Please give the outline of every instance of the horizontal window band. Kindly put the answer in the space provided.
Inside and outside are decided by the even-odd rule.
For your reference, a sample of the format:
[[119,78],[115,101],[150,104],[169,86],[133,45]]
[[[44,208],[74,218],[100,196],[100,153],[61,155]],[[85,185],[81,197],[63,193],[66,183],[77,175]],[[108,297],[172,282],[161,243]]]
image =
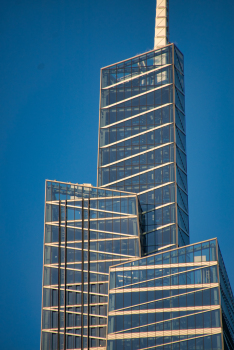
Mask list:
[[[194,310],[194,313],[190,313],[186,315],[182,316],[175,317],[166,319],[162,321],[152,322],[154,323],[149,323],[145,325],[139,327],[135,327],[127,329],[121,331],[117,331],[109,334],[115,335],[113,334],[122,334],[126,332],[127,331],[133,331],[138,328],[140,329],[145,327],[159,324],[163,325],[167,322],[173,321],[176,320],[184,319],[187,317],[195,315],[202,314],[213,311],[213,310],[208,309],[210,310]],[[154,312],[147,312],[147,314],[150,313],[156,313],[156,309],[154,309]],[[151,311],[150,309],[149,311]]]
[[[87,291],[83,290],[84,291],[73,289],[67,289],[66,287],[66,292],[78,293],[79,294],[83,293],[88,295],[88,294],[92,296],[103,297],[108,297],[108,294],[106,294],[96,293],[91,291]],[[43,307],[43,309],[47,309],[49,310],[54,308],[58,309],[58,306],[51,306],[47,307]],[[49,286],[45,286],[42,288],[47,289],[58,290],[58,288],[52,288]],[[64,288],[62,288],[62,291],[64,291]],[[106,282],[108,282],[107,280]],[[69,306],[68,304],[67,306]]]
[[[120,212],[110,211],[103,209],[89,207],[85,208],[82,208],[74,206],[66,206],[67,209],[77,209],[81,211],[84,210],[89,210],[92,214],[92,212],[105,213],[117,215],[119,214],[120,215],[131,216],[135,214],[133,214],[124,212]],[[59,203],[54,203],[50,204],[59,207]],[[82,219],[79,219],[75,220],[66,220],[67,222],[72,221],[79,221]],[[62,222],[65,222],[65,220],[62,220]],[[109,200],[111,199],[113,198],[109,198]],[[86,218],[85,220],[87,220]]]
[[[64,202],[67,202],[67,207],[74,207],[81,209],[87,209],[88,207],[88,202],[89,200],[91,204],[92,202],[93,201],[98,202],[104,200],[111,200],[109,199],[117,200],[125,198],[127,199],[130,198],[135,198],[136,196],[136,194],[129,192],[115,190],[103,189],[101,186],[100,190],[102,190],[115,193],[113,195],[105,197],[92,197],[84,198],[78,197],[73,199],[63,200],[51,200],[53,201],[46,200],[46,203],[49,204],[53,204],[60,205],[63,207],[64,207],[66,203]],[[74,202],[82,202],[82,200],[84,205],[77,205],[79,204],[74,205]],[[118,194],[120,195],[115,195],[116,192],[120,193]],[[124,195],[120,194],[123,193],[124,193]],[[71,204],[68,203],[72,202],[71,203]]]
[[[131,238],[132,237],[139,237],[131,234],[128,234],[122,233],[107,231],[100,230],[98,229],[92,229],[94,228],[90,229],[90,232],[94,232],[103,233],[112,234],[114,238],[115,234],[116,235],[122,236],[127,238],[127,237]],[[44,243],[45,246],[55,246],[56,243],[54,242],[50,242],[52,243]],[[82,231],[82,229],[81,227],[77,227],[73,226],[71,228],[73,229]],[[64,225],[60,225],[60,226],[57,224],[58,225],[48,224],[51,226],[59,227],[65,227]],[[84,234],[85,233],[87,233],[88,229],[89,228],[83,228]],[[62,241],[61,244],[61,246],[65,245],[65,241]],[[78,240],[80,241],[75,241],[72,243],[79,243],[82,241]],[[124,216],[122,219],[126,219]],[[111,220],[114,218],[108,218]],[[67,241],[67,243],[69,242],[71,241]],[[87,242],[87,240],[84,241]],[[136,218],[138,218],[137,216]],[[58,245],[58,242],[57,243]]]
[[156,130],[161,129],[167,126],[172,125],[173,125],[173,122],[168,123],[162,124],[158,126],[144,131],[134,135],[128,137],[117,141],[104,146],[98,148],[101,150],[111,147],[115,145],[117,145],[122,142],[127,141],[139,136],[144,135]]
[[[101,201],[105,199],[113,199],[131,198],[135,198],[136,196],[136,194],[129,192],[125,191],[121,191],[115,190],[104,189],[101,187],[99,187],[99,190],[101,190],[116,193],[116,192],[120,193],[119,195],[106,196],[100,197],[77,197],[73,199],[61,200],[51,200],[53,201],[46,200],[45,202],[48,204],[55,204],[64,207],[67,201],[67,207],[72,207],[75,205],[69,205],[70,201],[72,203],[77,202],[81,202],[83,201],[84,206],[80,205],[74,206],[80,209],[86,209],[89,207],[88,206],[87,202],[90,201],[90,202],[95,201]],[[122,193],[124,193],[124,195],[121,194]]]
[[[170,182],[154,187],[141,192],[140,192],[137,194],[138,196],[145,193],[153,191],[153,190],[167,186],[171,184],[174,184],[174,182]],[[102,186],[105,187],[103,186],[108,186],[111,184],[107,184],[107,185]],[[105,219],[108,220],[108,218]],[[168,164],[167,162],[166,164]]]
[[161,230],[162,229],[172,226],[176,224],[175,222],[173,222],[163,225],[157,227],[157,226],[152,230],[145,232],[142,233],[143,237],[144,236],[150,233]]
[[[135,214],[125,213],[127,212],[121,212],[111,211],[103,209],[98,208],[86,207],[88,208],[83,208],[83,210],[89,210],[92,214],[92,212],[105,213],[117,215],[117,214],[120,215],[131,216]],[[69,209],[77,209],[82,210],[82,208],[74,206],[65,206]],[[67,222],[74,221],[81,221],[81,219],[77,219],[79,220],[66,220]],[[52,203],[53,205],[58,206],[59,206],[59,203]],[[65,222],[65,220],[62,220],[62,222]],[[109,200],[111,199],[113,198],[109,198]],[[87,220],[86,218],[85,220]]]
[[[139,333],[135,332],[119,334],[108,334],[107,338],[108,340],[123,339],[150,338],[163,337],[180,336],[184,335],[185,336],[192,335],[196,336],[197,335],[210,335],[221,334],[222,330],[220,326],[216,328],[202,328],[178,330],[161,331],[149,332],[141,332]],[[190,338],[186,339],[190,341]]]
[[[167,142],[169,143],[162,144],[160,145],[146,150],[135,154],[130,156],[114,162],[110,163],[107,164],[99,167],[99,169],[105,168],[122,162],[133,158],[142,155],[144,155],[149,152],[174,144],[174,142]],[[101,187],[104,188],[104,186]]]
[[174,182],[170,182],[163,184],[159,186],[154,187],[152,188],[138,193],[138,196],[142,194],[150,192],[157,189],[162,188],[166,186],[168,186],[172,184],[174,184]]
[[[110,242],[114,241],[112,242],[127,240],[135,240],[139,237],[137,236],[122,236],[118,238],[111,238],[95,239],[85,240],[84,243],[89,243],[87,242],[93,243]],[[51,245],[53,244],[46,243],[45,246],[49,247],[53,247],[58,248],[59,246],[58,242],[55,246],[55,244]],[[73,246],[68,245],[70,244],[73,244],[73,242],[69,241],[67,241],[67,249],[73,248]],[[65,247],[64,245],[60,245],[60,248],[64,249]],[[76,243],[82,243],[82,241],[76,241]],[[72,264],[71,262],[67,262],[67,265]],[[76,248],[78,248],[79,247],[74,247]]]
[[162,109],[168,106],[173,106],[173,103],[168,103],[155,107],[151,109],[140,113],[132,116],[110,124],[100,127],[99,134],[100,132],[100,130],[112,127],[113,126],[117,125],[121,123],[138,117],[149,113],[159,109]]
[[173,84],[174,83],[169,83],[153,89],[139,94],[123,100],[117,102],[113,104],[102,107],[101,106],[101,110],[102,110],[113,107],[117,106],[122,103],[130,101],[134,99],[145,95],[158,90],[162,89],[166,87],[172,86],[175,87]]
[[[116,259],[113,259],[113,257],[110,258],[112,259],[106,259],[92,260],[83,260],[84,264],[90,263],[95,264],[93,263],[109,262],[112,260],[113,262],[114,263],[119,263],[119,260],[124,260],[122,261],[126,262],[125,256],[120,254],[115,254]],[[47,267],[58,268],[58,264],[44,264],[46,268]],[[109,256],[114,256],[113,255],[113,253],[108,252],[104,252],[98,251],[99,254],[105,254]],[[81,260],[79,261],[75,261],[69,263],[71,264],[81,264],[82,261]],[[61,268],[64,269],[65,263],[61,263]],[[133,256],[130,256],[130,259],[136,258],[135,254],[133,258]],[[135,241],[138,243],[139,242],[139,238]],[[117,264],[113,264],[111,267],[114,266],[118,265]],[[86,249],[85,251],[87,251]]]
[[[151,168],[135,174],[115,181],[102,186],[103,187],[109,186],[114,184],[118,184],[120,182],[125,181],[129,179],[131,179],[137,176],[139,176],[160,168],[166,167],[166,166],[174,164],[174,162],[169,162],[162,164],[158,166]],[[130,215],[128,214],[127,214],[125,215]]]
[[[82,220],[85,222],[94,221],[106,220],[111,219],[119,219],[123,218],[125,219],[130,218],[128,219],[135,218],[138,216],[135,214],[129,214],[121,213],[120,216],[115,216],[100,218],[94,218],[86,219]],[[72,222],[76,223],[80,223],[83,221],[80,219],[76,220],[66,220],[67,226]],[[46,224],[49,223],[58,223],[58,221],[47,221]],[[65,220],[62,220],[61,223],[64,224],[65,224]],[[61,226],[63,226],[62,224]]]
[[[84,219],[83,221],[87,223],[88,222],[93,222],[97,221],[98,222],[103,220],[103,221],[112,219],[110,220],[128,219],[132,219],[137,218],[137,215],[127,215],[129,216],[124,215],[122,216],[116,216],[110,217],[96,218]],[[73,228],[77,226],[68,225],[71,223],[82,223],[82,220],[70,220],[66,221],[67,225],[66,226],[70,228]],[[57,221],[46,221],[46,224],[59,223],[59,221],[55,220]],[[64,227],[65,227],[65,221],[63,220],[59,226]],[[80,227],[82,226],[78,227],[76,228],[82,228]]]
[[125,79],[114,84],[106,86],[106,87],[100,89],[103,90],[107,90],[116,86],[118,86],[122,84],[124,84],[135,79],[143,77],[146,75],[153,73],[151,72],[156,72],[165,68],[169,67],[173,67],[173,65],[174,64],[170,63],[148,71],[144,72],[140,74],[131,76],[131,78]]
[[[83,315],[96,317],[104,319],[104,318],[107,319],[107,316],[105,315],[94,314],[90,313],[88,314],[87,312],[83,312],[83,314]],[[73,314],[80,315],[82,314],[81,312],[67,311],[66,310],[66,314]],[[107,324],[103,324],[103,327],[107,326],[105,325]],[[63,311],[62,311],[63,313],[65,312]]]
[[197,288],[211,288],[215,287],[217,283],[213,283],[193,284],[188,284],[184,285],[180,284],[173,284],[173,285],[145,287],[141,286],[139,288],[139,284],[154,282],[160,280],[165,280],[166,278],[173,277],[179,277],[183,274],[186,274],[192,272],[204,270],[204,269],[214,265],[209,265],[207,266],[199,267],[189,270],[181,271],[176,273],[172,273],[168,275],[163,275],[154,277],[146,280],[133,283],[127,285],[123,287],[124,286],[114,288],[109,291],[110,294],[116,294],[134,292],[145,291],[164,290],[185,289],[191,288],[195,288],[194,285]]
[[[107,324],[102,324],[104,325],[90,325],[88,326],[93,329],[100,328],[104,328],[106,329]],[[66,326],[67,331],[68,330],[77,329],[81,329],[82,327],[80,326],[71,326],[73,327]],[[51,328],[46,330],[52,330],[54,331],[58,329],[59,328]],[[85,325],[84,326],[83,324],[83,328],[87,329],[89,327]],[[59,329],[64,329],[63,327]],[[71,334],[72,336],[72,333]]]
[[[209,261],[205,262],[203,261],[199,261],[201,262],[196,262],[178,263],[164,264],[152,265],[132,266],[121,267],[117,266],[111,266],[111,272],[126,271],[132,271],[154,269],[170,268],[191,267],[198,267],[200,268],[205,267],[214,266],[218,264],[217,261]],[[191,271],[193,270],[186,270],[188,271],[183,271],[182,273]]]
[[[181,274],[186,274],[190,272],[196,271],[200,271],[208,267],[218,265],[216,264],[210,264],[212,265],[202,266],[197,266],[197,268],[195,268],[196,266],[191,265],[195,269],[187,270],[175,273],[171,273],[170,275],[165,275],[157,276],[153,278],[138,282],[132,283],[124,287],[123,286],[114,288],[109,291],[110,294],[117,294],[126,292],[133,292],[137,290],[135,289],[142,291],[146,289],[148,291],[152,289],[152,291],[155,290],[168,290],[179,289],[178,285],[161,286],[145,287],[139,287],[139,284],[143,283],[154,282],[158,280],[165,279],[169,277],[180,277]],[[211,283],[205,283],[207,284],[202,284],[197,287],[198,288],[202,288],[206,287],[207,288],[205,289],[210,288]],[[181,285],[182,287],[180,288],[184,289],[188,288],[187,285]],[[163,267],[159,269],[161,270],[164,268],[166,268],[165,265],[160,265]],[[110,268],[110,272],[114,272],[112,270],[112,265]],[[198,284],[195,285],[198,286]],[[209,285],[209,287],[206,286]],[[141,269],[144,270],[146,269]]]
[[[104,276],[109,276],[109,273],[102,272],[89,270],[83,269],[84,270],[80,269],[70,268],[66,267],[66,272],[67,271],[81,272],[86,273],[99,275]],[[54,265],[46,264],[44,265],[45,267],[58,268],[58,265]],[[65,267],[61,266],[60,266],[59,270],[65,270]],[[90,263],[92,262],[91,260]],[[101,262],[100,260],[99,262]]]
[[[104,241],[108,242],[115,241],[113,242],[120,240],[118,241],[129,240],[133,240],[138,239],[138,236],[120,236],[122,237],[112,239],[112,238],[105,239],[93,240],[88,241],[91,243],[100,243]],[[60,247],[58,242],[56,245],[52,245],[48,243],[46,243],[45,246],[50,247],[54,247],[56,248],[61,247],[59,248],[64,249],[65,247],[64,245],[60,245]],[[68,241],[67,244],[67,249],[74,248],[80,248],[78,247],[68,246],[73,242]],[[87,239],[84,243],[88,243]],[[82,243],[82,241],[81,241],[75,243]],[[68,266],[70,263],[71,262],[67,262]]]
[[[157,254],[157,255],[161,253],[169,253],[177,251],[181,251],[181,249],[185,249],[180,247],[178,248],[174,248],[169,247],[168,250],[162,252],[158,251]],[[117,268],[121,267],[123,270],[125,263],[120,263],[113,266],[111,266],[111,270],[113,268]],[[215,241],[217,245],[217,240],[216,238],[212,240],[211,239],[205,240],[201,242],[198,243],[202,244],[201,243],[213,242]],[[147,258],[144,256],[142,257],[138,257],[132,260],[133,263],[144,259]],[[192,243],[194,244],[190,244],[186,245],[186,248],[192,247],[196,244]],[[215,260],[211,262],[215,262],[213,263],[217,264],[217,260]],[[168,264],[169,268],[172,264]],[[130,267],[133,269],[134,269],[134,266]],[[139,266],[135,267],[138,269],[139,269]],[[166,265],[165,263],[164,267]],[[127,267],[124,268],[127,269]],[[202,265],[202,262],[201,263]]]
[[[81,206],[83,205],[69,205],[69,202],[75,203],[73,202],[76,201],[82,202],[82,198],[80,201],[80,198],[76,198],[78,199],[67,200],[67,204],[66,207],[74,207],[78,209],[83,209],[81,208],[85,209],[86,208]],[[65,200],[63,201],[58,200],[54,200],[52,201],[46,201],[46,204],[56,205],[58,206],[60,205],[61,207],[65,207]]]
[[[64,306],[60,308],[59,312],[64,312],[62,313],[69,311],[69,308],[81,308],[82,306],[87,307],[89,306],[87,305],[94,306],[106,306],[109,304],[106,302],[104,303],[96,303],[90,304],[92,303],[88,304],[89,303],[83,304],[74,304],[74,305],[72,304],[66,305],[66,311],[64,310]],[[51,310],[48,306],[48,308],[43,308],[43,310],[49,311],[53,311],[55,310]],[[77,312],[81,314],[81,310],[80,312]],[[108,297],[108,295],[105,296]]]
[[154,208],[147,211],[142,212],[141,214],[145,215],[146,214],[160,209],[176,204],[176,202],[172,202],[168,203],[154,207]]
[[[58,284],[53,284],[55,285],[50,284],[52,285],[43,285],[43,288],[54,289],[58,290]],[[89,284],[91,285],[104,284],[108,284],[108,281],[96,281],[94,282],[90,281]],[[67,287],[72,286],[70,287],[75,286],[80,286],[82,285],[81,281],[80,283],[76,282],[77,283],[67,283],[66,285]],[[65,286],[64,283],[61,283],[59,287],[61,289],[62,287],[63,291]],[[83,284],[88,286],[88,282],[83,282],[85,283]],[[105,296],[106,296],[106,294],[102,294]],[[86,292],[88,293],[87,290]],[[91,293],[90,291],[89,293]]]
[[[192,293],[199,292],[200,290],[209,289],[215,288],[219,286],[219,283],[204,283],[202,284],[192,284],[180,285],[162,286],[156,287],[158,286],[152,287],[142,287],[134,288],[134,284],[131,288],[118,289],[114,290],[110,290],[109,294],[116,294],[133,293],[137,293],[147,291],[156,291],[173,290],[186,289],[189,291],[188,292],[181,294],[177,294],[180,295],[186,295]],[[145,281],[145,283],[152,281],[152,282],[160,278],[156,278],[151,280]],[[196,288],[199,290],[195,291],[191,291],[188,289],[194,289],[192,288]],[[170,275],[166,276],[162,276],[161,278],[162,278],[170,277]],[[166,299],[175,297],[177,296],[170,296],[172,297],[167,297]],[[179,276],[179,274],[175,275],[174,273],[173,277]],[[192,271],[197,271],[200,269],[196,269]],[[156,301],[156,299],[151,301],[149,302],[152,302]],[[165,298],[163,299],[157,299],[159,300],[164,300]],[[138,283],[138,284],[142,282],[143,283],[142,281]]]
[[[56,332],[52,329],[42,329],[42,332],[49,333],[57,334],[57,332],[55,333]],[[70,333],[66,332],[66,335],[70,336],[74,336],[74,337],[78,338],[80,337],[81,339],[81,335],[79,334],[74,333]],[[102,338],[91,336],[89,336],[90,339],[93,339],[106,340],[106,338]],[[60,327],[60,335],[63,332],[64,328]],[[83,334],[82,336],[83,338],[87,338],[89,337],[88,336]],[[98,350],[102,348],[100,347],[99,347]],[[86,315],[85,313],[82,315]],[[92,316],[91,314],[90,316]],[[103,326],[105,326],[104,324]],[[91,347],[90,349],[92,349]],[[76,350],[75,348],[74,350]],[[67,330],[67,327],[66,328]]]
[[[80,309],[83,305],[84,307],[93,306],[107,306],[108,304],[108,302],[104,302],[102,303],[92,303],[86,304],[88,303],[84,304],[67,304],[66,307],[66,313],[68,310],[68,308],[75,308],[80,307]],[[48,308],[43,307],[43,310],[50,311],[51,311],[51,308],[47,307]],[[106,299],[108,296],[109,295],[105,295]],[[65,312],[63,307],[62,312]],[[61,313],[61,310],[60,311]]]
[[[63,185],[67,185],[72,187],[72,189],[84,189],[84,194],[86,195],[90,193],[90,189],[92,190],[102,191],[102,189],[101,187],[91,186],[93,185],[89,186],[83,184],[75,183],[65,182],[54,180],[50,180],[46,179],[45,181],[47,185],[47,183],[59,185],[61,184]],[[118,192],[118,193],[122,193],[127,195],[134,196],[134,193],[129,192],[125,191],[109,190],[105,190],[104,193],[107,193],[111,191],[115,193]],[[92,198],[86,197],[78,197],[78,200],[82,199],[87,200],[99,199],[104,198],[110,198],[108,197],[103,197],[97,196],[99,197],[90,197]],[[64,199],[62,200],[59,201],[65,202],[66,200]],[[74,201],[74,199],[73,199],[69,201]],[[70,191],[70,190],[71,189],[67,190]]]
[[[137,257],[134,255],[135,256],[129,255],[119,254],[111,252],[102,251],[89,249],[89,250],[84,248],[83,251],[85,252],[96,253],[109,255],[118,256],[123,258],[124,257],[129,258],[131,259]],[[82,251],[82,248],[73,247],[69,247],[69,249],[78,251]],[[138,243],[138,236],[136,236],[136,240]],[[110,261],[106,259],[104,260],[103,261]],[[100,263],[102,260],[99,260]],[[89,261],[92,262],[92,261],[93,260]],[[46,266],[46,264],[43,265]],[[63,266],[60,267],[63,268]],[[49,265],[51,265],[50,263]],[[75,264],[75,261],[74,262]]]

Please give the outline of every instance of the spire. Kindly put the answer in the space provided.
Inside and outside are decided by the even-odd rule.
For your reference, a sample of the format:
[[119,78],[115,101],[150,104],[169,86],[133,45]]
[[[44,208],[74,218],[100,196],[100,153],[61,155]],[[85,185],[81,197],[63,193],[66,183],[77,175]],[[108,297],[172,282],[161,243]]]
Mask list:
[[154,49],[157,49],[166,45],[169,43],[169,0],[156,0],[156,13],[155,28]]

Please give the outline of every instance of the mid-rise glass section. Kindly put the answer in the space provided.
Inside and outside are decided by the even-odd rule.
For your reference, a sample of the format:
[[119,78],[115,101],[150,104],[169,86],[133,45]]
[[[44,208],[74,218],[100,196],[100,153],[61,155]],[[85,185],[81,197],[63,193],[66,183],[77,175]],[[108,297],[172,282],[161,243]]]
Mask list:
[[103,189],[90,186],[52,181],[46,181],[45,225],[44,248],[43,281],[42,322],[41,350],[76,349],[106,349],[106,336],[109,266],[140,256],[140,240],[138,218],[138,197],[134,194]]
[[180,248],[167,251],[118,265],[110,268],[109,297],[108,324],[108,350],[122,349],[127,350],[135,349],[168,350],[201,350],[208,349],[212,350],[233,349],[234,345],[233,318],[234,314],[233,303],[234,299],[223,262],[218,251],[217,239],[214,239]]
[[179,246],[189,244],[187,180],[185,123],[184,82],[184,71],[183,56],[173,43],[161,49],[154,50],[102,69],[101,74],[101,91],[100,114],[98,171],[98,186],[137,193],[140,201],[143,216],[142,253],[148,254],[158,250],[158,248],[172,244]]
[[98,171],[98,187],[53,181],[46,181],[42,316],[41,350],[98,350],[234,350],[234,299],[218,244],[216,239],[189,245],[185,120],[183,56],[173,43],[166,46],[102,69],[101,80],[101,94]]

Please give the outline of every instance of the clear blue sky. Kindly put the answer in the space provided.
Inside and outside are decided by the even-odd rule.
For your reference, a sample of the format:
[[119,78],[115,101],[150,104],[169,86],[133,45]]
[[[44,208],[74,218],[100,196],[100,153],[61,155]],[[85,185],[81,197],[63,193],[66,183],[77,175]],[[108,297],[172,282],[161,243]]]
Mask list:
[[[40,329],[44,203],[44,182],[46,178],[74,182],[96,184],[96,172],[100,68],[153,48],[155,8],[155,0],[142,1],[138,0],[1,0],[0,41],[0,80],[1,84],[0,121],[0,160],[1,164],[0,199],[1,232],[0,337],[0,348],[6,350],[39,350]],[[231,282],[234,288],[233,256],[234,246],[234,179],[234,97],[234,72],[233,68],[234,44],[234,0],[170,0],[170,41],[176,43],[185,56],[188,174],[191,242],[218,237]]]

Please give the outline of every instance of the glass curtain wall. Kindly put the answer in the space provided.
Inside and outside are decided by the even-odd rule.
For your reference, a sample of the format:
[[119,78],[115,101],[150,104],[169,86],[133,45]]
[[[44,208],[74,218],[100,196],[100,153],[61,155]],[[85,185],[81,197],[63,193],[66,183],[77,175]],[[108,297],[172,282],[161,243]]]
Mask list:
[[234,350],[234,297],[224,263],[220,249],[218,250],[219,260],[219,264],[220,286],[220,291],[222,311],[223,336],[224,344],[224,349],[230,350]]
[[166,245],[174,244],[181,246],[189,243],[187,183],[184,92],[184,71],[183,56],[175,46],[172,44],[158,50],[154,50],[108,67],[101,69],[101,90],[100,113],[98,170],[98,186],[138,193],[143,215],[143,229],[142,242],[143,254],[149,254]]
[[47,181],[46,186],[45,221],[43,279],[42,322],[41,350],[74,349],[106,349],[106,335],[109,267],[113,265],[140,255],[140,240],[138,220],[138,200],[135,194],[102,189],[89,186],[83,186],[76,184]]
[[[107,350],[116,350],[120,349],[127,350],[139,349],[164,350],[202,350],[206,349],[223,350],[219,270],[217,241],[214,239],[185,247],[168,251],[126,263],[110,268],[109,302],[108,321],[108,343]],[[233,295],[229,302],[233,304]]]

